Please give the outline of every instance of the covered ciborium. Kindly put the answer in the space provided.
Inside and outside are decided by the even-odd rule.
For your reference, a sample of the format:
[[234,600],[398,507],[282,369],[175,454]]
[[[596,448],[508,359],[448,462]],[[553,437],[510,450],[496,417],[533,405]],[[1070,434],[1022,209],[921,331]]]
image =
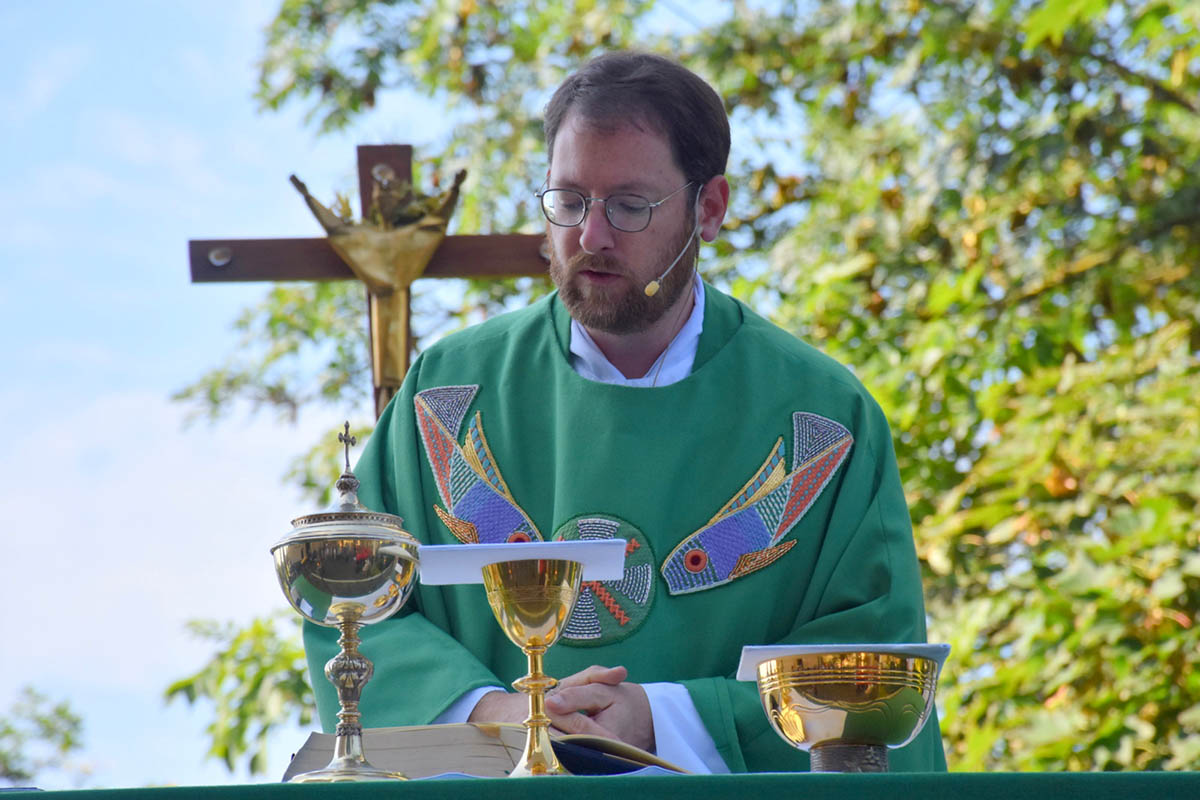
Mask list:
[[360,627],[387,619],[404,605],[416,583],[419,542],[404,529],[401,517],[369,510],[357,501],[358,482],[349,467],[349,446],[355,443],[347,425],[338,440],[346,444],[346,469],[335,485],[339,496],[329,509],[292,520],[292,530],[271,548],[280,585],[291,606],[306,619],[318,625],[339,628],[341,651],[325,665],[325,674],[337,690],[340,706],[333,759],[326,768],[294,776],[292,782],[319,782],[397,779],[405,776],[373,767],[364,757],[359,699],[374,670],[371,661],[358,651]]

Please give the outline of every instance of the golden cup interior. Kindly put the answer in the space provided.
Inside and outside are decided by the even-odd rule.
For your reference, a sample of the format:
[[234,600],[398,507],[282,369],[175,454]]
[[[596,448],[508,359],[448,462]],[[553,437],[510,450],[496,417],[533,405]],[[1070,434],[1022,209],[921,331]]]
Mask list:
[[939,668],[936,660],[914,656],[848,651],[844,652],[780,657],[762,662],[758,668],[758,689],[768,720],[779,735],[794,746],[804,750],[829,742],[900,747],[912,740],[924,724],[932,708]]
[[519,647],[549,647],[556,640],[567,621],[578,597],[582,578],[582,564],[574,561],[554,559],[528,559],[495,563],[483,567],[483,581],[488,600],[499,624],[511,641]]

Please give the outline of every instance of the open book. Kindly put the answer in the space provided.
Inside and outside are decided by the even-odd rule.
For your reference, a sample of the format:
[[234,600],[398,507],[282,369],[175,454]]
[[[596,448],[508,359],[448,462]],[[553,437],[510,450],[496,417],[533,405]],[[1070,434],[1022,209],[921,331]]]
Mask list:
[[[400,772],[412,779],[447,773],[460,773],[482,777],[505,777],[522,757],[526,736],[524,727],[518,724],[480,723],[455,724],[364,729],[363,744],[367,760],[375,767]],[[578,734],[569,735],[551,733],[555,755],[570,773],[580,775],[618,774],[653,766],[681,773],[686,771],[634,746],[608,738]],[[312,734],[292,759],[283,777],[284,782],[297,774],[324,768],[332,758],[334,735],[317,732]]]

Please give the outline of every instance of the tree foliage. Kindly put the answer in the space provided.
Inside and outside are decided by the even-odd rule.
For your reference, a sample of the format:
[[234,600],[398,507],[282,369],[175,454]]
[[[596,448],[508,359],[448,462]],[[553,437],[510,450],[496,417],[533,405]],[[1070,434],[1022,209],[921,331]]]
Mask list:
[[327,2],[288,0],[269,33],[259,92],[266,106],[305,101],[322,128],[349,125],[380,91],[406,87],[440,99],[458,122],[426,170],[466,165],[472,176],[458,222],[463,231],[510,230],[535,226],[529,190],[546,170],[538,117],[549,92],[571,68],[602,49],[632,45],[672,55],[714,82],[734,119],[733,198],[725,236],[706,252],[705,273],[853,368],[881,402],[892,424],[925,575],[932,636],[955,646],[939,689],[951,769],[1193,769],[1200,766],[1200,510],[1200,412],[1195,401],[1200,375],[1200,7],[1185,0],[1056,0],[793,2],[732,3],[721,17],[682,24],[674,5],[639,2]]
[[1186,676],[1194,670],[1199,582],[1191,558],[1200,536],[1197,502],[1200,413],[1187,399],[1200,387],[1198,310],[1200,245],[1200,120],[1191,101],[1200,86],[1195,22],[1161,4],[1049,4],[1034,9],[1016,2],[958,8],[948,4],[826,6],[802,35],[778,46],[806,70],[790,82],[805,103],[807,213],[771,250],[772,272],[794,287],[777,317],[855,368],[883,403],[898,437],[897,449],[923,560],[933,635],[956,646],[942,691],[951,764],[958,769],[1136,769],[1197,766],[1199,697]]
[[299,635],[299,617],[281,611],[277,615],[255,618],[243,629],[232,624],[197,621],[189,624],[191,631],[200,638],[213,642],[217,649],[211,660],[195,674],[178,680],[166,689],[166,699],[182,698],[190,704],[205,702],[212,704],[213,719],[207,728],[211,744],[208,755],[222,761],[231,772],[243,758],[251,775],[264,772],[268,764],[268,739],[272,730],[289,723],[305,725],[312,721],[315,701],[307,676],[307,663]]
[[83,724],[81,719],[65,701],[56,702],[32,686],[23,686],[9,710],[0,717],[0,783],[15,786],[28,786],[38,775],[51,770],[82,771],[69,762],[70,755],[81,748]]

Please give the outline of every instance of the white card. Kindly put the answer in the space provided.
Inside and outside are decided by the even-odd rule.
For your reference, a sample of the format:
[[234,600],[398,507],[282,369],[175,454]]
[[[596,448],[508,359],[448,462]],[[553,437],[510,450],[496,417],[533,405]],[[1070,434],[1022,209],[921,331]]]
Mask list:
[[482,568],[487,565],[507,561],[537,559],[556,559],[580,562],[583,566],[583,580],[615,580],[623,577],[626,543],[625,539],[594,539],[565,541],[467,544],[453,545],[422,545],[419,550],[420,578],[422,583],[436,585],[474,583],[482,583]]

